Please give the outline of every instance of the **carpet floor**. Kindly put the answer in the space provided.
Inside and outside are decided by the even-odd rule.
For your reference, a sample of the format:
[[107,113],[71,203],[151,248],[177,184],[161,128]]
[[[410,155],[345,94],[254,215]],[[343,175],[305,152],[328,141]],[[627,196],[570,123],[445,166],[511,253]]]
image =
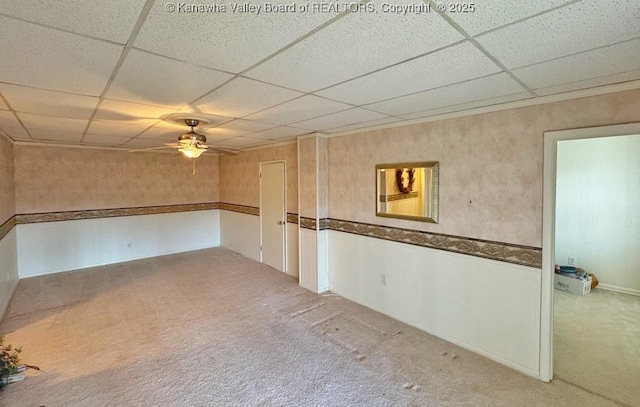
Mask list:
[[554,373],[556,378],[567,381],[625,405],[632,406],[640,406],[640,297],[595,288],[595,290],[585,296],[579,296],[555,290],[554,297]]
[[296,280],[226,249],[216,248],[21,280],[0,329],[10,343],[23,347],[22,359],[26,363],[39,366],[42,371],[30,371],[27,380],[9,385],[0,394],[0,406],[94,406],[510,406],[616,406],[614,403],[563,381],[544,383],[335,295],[316,295],[298,286]]

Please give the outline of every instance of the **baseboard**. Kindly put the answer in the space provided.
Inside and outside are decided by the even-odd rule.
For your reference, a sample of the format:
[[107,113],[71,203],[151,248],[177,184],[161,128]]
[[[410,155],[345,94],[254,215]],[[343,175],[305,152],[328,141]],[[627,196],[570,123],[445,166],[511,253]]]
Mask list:
[[16,290],[19,280],[15,279],[13,283],[13,285],[11,289],[11,295],[8,296],[7,300],[3,305],[2,303],[2,307],[0,310],[0,320],[1,322],[4,317],[6,312],[13,296]]
[[629,288],[606,284],[599,283],[597,287],[602,289],[631,295],[640,296],[640,290],[633,289]]

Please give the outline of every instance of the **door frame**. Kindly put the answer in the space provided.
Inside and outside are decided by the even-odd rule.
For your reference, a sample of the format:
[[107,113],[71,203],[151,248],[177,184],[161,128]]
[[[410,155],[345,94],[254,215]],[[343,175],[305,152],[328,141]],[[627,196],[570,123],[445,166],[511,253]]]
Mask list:
[[559,141],[631,135],[640,134],[640,122],[634,123],[556,131],[544,132],[543,181],[542,253],[541,288],[540,361],[539,372],[541,380],[548,382],[553,379],[553,303],[555,252],[556,181],[557,159],[557,145]]
[[285,159],[280,160],[259,161],[258,165],[259,181],[259,237],[259,254],[260,262],[263,263],[263,221],[262,198],[262,166],[265,165],[277,163],[282,163],[284,168],[283,178],[284,194],[284,230],[283,253],[283,273],[288,274],[288,254],[287,250],[288,240],[287,205],[287,164]]

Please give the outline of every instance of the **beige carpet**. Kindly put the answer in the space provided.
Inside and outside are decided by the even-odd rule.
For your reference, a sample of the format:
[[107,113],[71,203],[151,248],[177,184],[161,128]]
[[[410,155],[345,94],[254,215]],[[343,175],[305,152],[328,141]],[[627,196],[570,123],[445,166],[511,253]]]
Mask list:
[[545,384],[337,296],[317,296],[297,286],[296,280],[225,249],[218,248],[36,278],[21,281],[0,330],[13,344],[24,346],[23,361],[43,368],[24,381],[10,385],[0,395],[0,406],[66,406],[522,406],[615,406],[610,402],[564,382]]
[[554,294],[554,369],[555,377],[575,384],[628,406],[640,406],[640,297],[600,289],[596,289],[586,296],[573,295],[556,290]]

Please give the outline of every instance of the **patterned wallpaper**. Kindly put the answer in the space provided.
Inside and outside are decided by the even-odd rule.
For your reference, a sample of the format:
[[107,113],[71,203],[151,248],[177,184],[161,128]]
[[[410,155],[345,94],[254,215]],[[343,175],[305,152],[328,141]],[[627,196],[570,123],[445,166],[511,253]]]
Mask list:
[[215,202],[219,201],[218,179],[219,175],[218,156],[204,155],[196,160],[196,176],[191,176],[192,166],[190,160],[177,153],[132,153],[110,150],[15,145],[16,214],[105,209]]
[[293,142],[289,144],[246,151],[236,156],[220,156],[220,172],[225,175],[220,178],[220,201],[225,203],[255,207],[259,207],[259,163],[268,161],[281,160],[286,160],[287,192],[287,212],[298,213],[298,169],[297,144]]
[[298,140],[298,147],[300,164],[300,211],[299,215],[310,218],[315,218],[317,215],[316,192],[316,166],[317,160],[316,137],[305,137]]
[[[537,247],[541,247],[543,138],[543,131],[596,126],[640,121],[640,89],[612,94],[571,100],[504,111],[363,133],[329,139],[329,218],[411,229]],[[375,217],[375,164],[410,161],[440,161],[440,224],[433,224]]]
[[15,213],[14,179],[13,148],[12,144],[4,137],[0,135],[0,225],[9,220]]

